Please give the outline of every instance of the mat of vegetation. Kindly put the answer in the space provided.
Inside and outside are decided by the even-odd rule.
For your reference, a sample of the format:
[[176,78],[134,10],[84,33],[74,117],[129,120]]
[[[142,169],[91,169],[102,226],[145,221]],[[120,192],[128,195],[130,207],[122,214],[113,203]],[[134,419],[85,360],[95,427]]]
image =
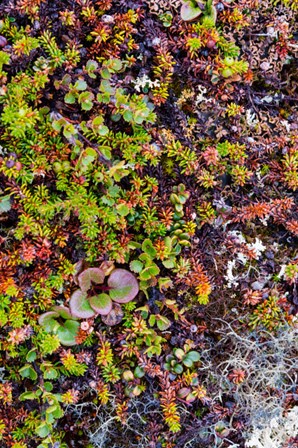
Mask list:
[[297,57],[298,51],[297,0],[2,0],[0,9],[0,448],[245,448],[298,448],[298,319],[298,170]]

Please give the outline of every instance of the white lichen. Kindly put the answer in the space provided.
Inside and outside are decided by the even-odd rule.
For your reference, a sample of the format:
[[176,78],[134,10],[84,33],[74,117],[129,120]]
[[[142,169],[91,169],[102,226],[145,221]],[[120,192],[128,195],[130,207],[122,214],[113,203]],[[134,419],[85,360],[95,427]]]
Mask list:
[[247,247],[255,252],[256,256],[256,259],[260,258],[260,257],[265,250],[266,250],[266,246],[263,245],[262,241],[258,238],[256,238],[255,243],[251,243],[247,244]]
[[229,260],[228,263],[226,274],[224,277],[227,281],[227,287],[230,288],[238,286],[238,277],[233,275],[233,269],[234,269],[236,264],[236,260]]
[[250,109],[249,108],[246,112],[246,117],[247,125],[251,128],[255,128],[259,121],[255,113]]
[[207,89],[204,86],[200,85],[198,87],[199,92],[196,97],[196,98],[195,102],[197,107],[200,103],[205,102],[205,103],[212,102],[212,99],[210,98],[206,98],[205,95],[207,93]]
[[268,422],[268,426],[262,429],[255,428],[249,438],[245,443],[246,448],[280,448],[284,447],[286,442],[292,437],[297,436],[298,430],[298,406],[294,406],[288,413],[285,417],[273,418]]
[[153,81],[145,74],[141,75],[143,76],[137,78],[136,80],[132,81],[134,83],[134,87],[137,92],[139,92],[144,89],[151,89],[155,87],[160,87],[160,83],[159,80],[155,80]]

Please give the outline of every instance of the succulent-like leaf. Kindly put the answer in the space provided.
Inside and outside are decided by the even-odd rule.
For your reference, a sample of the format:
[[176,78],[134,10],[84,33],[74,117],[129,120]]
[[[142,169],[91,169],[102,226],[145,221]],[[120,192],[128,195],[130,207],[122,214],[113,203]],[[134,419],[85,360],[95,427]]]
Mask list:
[[187,358],[194,362],[198,362],[200,359],[200,354],[198,352],[194,351],[189,351],[191,352],[188,352],[185,358]]
[[180,374],[183,373],[183,366],[180,364],[176,364],[173,369],[176,374]]
[[177,359],[178,358],[180,360],[182,360],[185,355],[185,353],[181,348],[177,348],[173,350],[173,352]]
[[88,300],[86,292],[84,292],[80,290],[76,290],[72,295],[70,299],[69,304],[72,316],[87,319],[93,317],[95,314],[94,310],[91,307]]
[[112,308],[112,301],[109,295],[104,293],[91,297],[89,300],[91,307],[93,308],[95,312],[100,314],[103,315],[107,315],[111,312]]
[[76,337],[80,326],[79,322],[72,320],[67,320],[62,327],[62,324],[57,331],[57,335],[61,343],[62,344],[66,346],[71,346],[76,345]]
[[139,287],[138,282],[135,276],[130,272],[124,269],[116,269],[112,271],[112,272],[108,280],[108,284],[111,289],[109,293],[112,300],[119,303],[127,303],[135,298],[139,291]]
[[57,312],[53,311],[48,311],[50,312],[43,313],[43,314],[39,316],[38,321],[41,326],[44,327],[45,331],[47,332],[51,332],[55,330],[58,326],[59,325],[56,320],[59,316],[59,315]]
[[81,290],[85,292],[89,290],[91,286],[92,282],[98,284],[102,284],[104,280],[105,275],[103,270],[99,268],[89,268],[80,273],[78,277],[79,287],[80,285]]
[[190,357],[185,356],[185,357],[182,362],[183,362],[183,363],[186,367],[190,367],[189,368],[193,366],[193,362]]
[[111,311],[108,315],[104,316],[103,314],[102,319],[102,320],[106,325],[110,326],[114,326],[120,323],[124,315],[124,313],[120,305],[116,303],[114,303]]

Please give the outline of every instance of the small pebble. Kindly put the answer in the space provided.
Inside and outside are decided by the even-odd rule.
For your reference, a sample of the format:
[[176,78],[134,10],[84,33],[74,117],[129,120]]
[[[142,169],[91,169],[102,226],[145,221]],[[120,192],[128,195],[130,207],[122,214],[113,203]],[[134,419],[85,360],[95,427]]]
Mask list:
[[216,43],[213,39],[212,39],[208,40],[208,41],[206,45],[208,49],[213,49],[215,47]]
[[22,165],[21,162],[17,161],[15,164],[15,167],[17,171],[20,171],[22,169]]
[[223,3],[219,2],[216,6],[217,11],[221,12],[222,11],[224,10],[224,7]]
[[6,167],[8,168],[12,168],[15,164],[14,160],[8,160],[6,163]]
[[264,283],[262,282],[256,281],[252,283],[251,286],[253,290],[262,290],[264,286]]
[[7,39],[3,36],[0,35],[0,47],[2,48],[6,46],[8,42],[7,43]]

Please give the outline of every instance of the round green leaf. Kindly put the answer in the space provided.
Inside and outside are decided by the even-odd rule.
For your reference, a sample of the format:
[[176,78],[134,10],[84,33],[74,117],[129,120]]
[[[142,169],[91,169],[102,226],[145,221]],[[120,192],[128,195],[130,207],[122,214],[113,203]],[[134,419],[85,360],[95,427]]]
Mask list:
[[144,369],[138,366],[137,366],[134,371],[134,376],[137,378],[142,378],[145,374],[145,373]]
[[87,89],[87,83],[83,80],[80,79],[75,83],[74,88],[79,91],[83,91]]
[[171,325],[171,321],[167,318],[163,316],[159,316],[159,318],[157,320],[157,325],[160,330],[163,331],[167,330]]
[[126,204],[122,203],[118,205],[117,205],[116,209],[120,216],[127,216],[129,214],[130,210],[128,206]]
[[57,305],[52,307],[52,310],[57,313],[64,319],[71,319],[72,317],[72,316],[68,307],[61,305]]
[[61,343],[62,344],[66,346],[72,346],[76,344],[76,337],[80,326],[79,322],[71,320],[69,320],[64,323],[64,325],[59,327],[57,334],[59,339]]
[[173,350],[175,356],[180,360],[182,360],[183,356],[184,358],[185,353],[182,349],[178,348]]
[[51,332],[55,330],[58,324],[56,320],[54,319],[59,317],[59,315],[57,312],[53,311],[48,311],[50,312],[43,313],[40,317],[39,315],[38,321],[41,326],[43,326],[46,332]]
[[91,297],[89,300],[91,307],[98,313],[102,315],[105,315],[109,314],[112,309],[112,301],[109,295],[104,293]]
[[75,95],[71,92],[68,92],[64,97],[64,99],[65,103],[70,104],[74,104],[76,99]]

